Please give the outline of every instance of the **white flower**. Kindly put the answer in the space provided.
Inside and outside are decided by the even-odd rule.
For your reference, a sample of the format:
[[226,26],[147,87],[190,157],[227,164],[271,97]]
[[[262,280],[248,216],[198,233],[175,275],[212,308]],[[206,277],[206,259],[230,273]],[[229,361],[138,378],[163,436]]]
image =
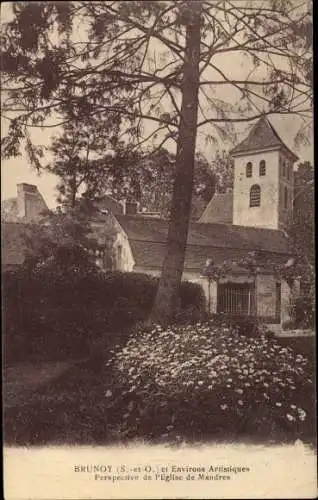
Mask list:
[[201,386],[205,383],[201,380],[199,382],[198,380],[198,385]]
[[295,419],[292,415],[288,414],[286,414],[286,418],[291,422],[296,420]]
[[279,402],[274,403],[276,404],[276,406],[280,407],[283,405],[281,404],[283,403]]
[[242,400],[238,400],[238,404],[242,406],[244,404]]
[[299,419],[302,421],[304,421],[306,417],[307,414],[306,413],[302,408],[298,408]]
[[235,392],[239,394],[243,394],[243,390],[239,388],[240,389],[235,389]]
[[290,408],[295,409],[296,409],[296,405],[292,404],[291,403]]
[[112,395],[112,391],[108,389],[105,394],[106,397],[111,397]]
[[220,407],[222,410],[226,410],[228,407],[228,405],[227,404],[224,404],[220,405]]

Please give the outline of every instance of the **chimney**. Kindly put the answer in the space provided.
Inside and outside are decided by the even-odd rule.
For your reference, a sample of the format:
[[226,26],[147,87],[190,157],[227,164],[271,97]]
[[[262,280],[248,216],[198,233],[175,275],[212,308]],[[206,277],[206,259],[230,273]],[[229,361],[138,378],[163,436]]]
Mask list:
[[138,203],[135,201],[126,201],[125,206],[125,214],[128,215],[136,215],[138,212]]
[[19,219],[23,219],[27,222],[32,222],[37,220],[41,218],[43,212],[49,209],[48,208],[42,196],[38,191],[37,186],[25,183],[17,184],[17,215]]

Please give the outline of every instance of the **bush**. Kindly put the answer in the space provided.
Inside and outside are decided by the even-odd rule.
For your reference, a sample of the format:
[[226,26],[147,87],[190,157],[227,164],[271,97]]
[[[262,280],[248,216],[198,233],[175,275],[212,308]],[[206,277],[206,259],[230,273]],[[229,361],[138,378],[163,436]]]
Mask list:
[[242,336],[235,329],[215,327],[211,322],[194,326],[174,326],[163,330],[160,326],[137,333],[124,347],[116,349],[106,365],[113,375],[113,385],[105,387],[105,395],[115,400],[113,419],[121,426],[122,432],[132,437],[163,438],[212,438],[234,439],[241,436],[265,439],[305,439],[313,433],[314,419],[314,393],[311,370],[305,357],[263,336],[257,339]]
[[205,311],[206,301],[203,289],[201,286],[196,283],[189,282],[184,280],[181,285],[180,293],[181,309],[185,309],[188,307],[195,307],[199,312]]
[[[106,350],[118,342],[126,341],[134,325],[145,320],[150,313],[157,289],[158,279],[145,274],[116,272],[103,274],[98,272],[80,273],[73,268],[65,269],[64,273],[54,272],[53,266],[45,266],[34,270],[22,269],[18,271],[5,273],[3,277],[5,358],[7,363],[32,359],[56,359],[85,357],[90,354],[91,346],[104,337],[104,343]],[[180,291],[181,312],[190,308],[192,303],[198,309],[204,306],[203,291],[199,285],[183,282]]]
[[296,328],[314,328],[315,322],[315,317],[313,300],[310,295],[301,295],[294,300],[291,313],[294,318]]

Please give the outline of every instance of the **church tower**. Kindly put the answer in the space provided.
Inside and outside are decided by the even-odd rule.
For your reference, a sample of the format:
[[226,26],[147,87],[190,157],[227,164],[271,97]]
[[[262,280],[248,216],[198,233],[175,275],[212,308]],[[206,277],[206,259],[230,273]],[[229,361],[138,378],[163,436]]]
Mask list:
[[246,138],[230,152],[234,160],[233,216],[233,224],[236,225],[281,230],[287,227],[292,217],[293,205],[293,175],[294,163],[299,159],[283,142],[269,121],[264,117],[255,124]]

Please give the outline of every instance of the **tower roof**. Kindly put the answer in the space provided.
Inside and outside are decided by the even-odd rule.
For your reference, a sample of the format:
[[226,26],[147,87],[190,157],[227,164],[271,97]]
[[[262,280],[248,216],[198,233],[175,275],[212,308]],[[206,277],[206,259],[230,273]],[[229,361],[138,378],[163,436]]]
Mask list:
[[228,193],[220,194],[216,194],[209,202],[199,220],[200,223],[214,223],[216,222],[226,224],[232,224],[233,220],[233,196],[232,191]]
[[232,149],[230,153],[233,156],[235,156],[242,153],[246,153],[259,150],[263,150],[278,149],[283,148],[289,152],[292,156],[295,162],[299,158],[290,150],[282,140],[274,128],[266,117],[262,117],[252,128],[249,133],[247,137],[239,144]]

